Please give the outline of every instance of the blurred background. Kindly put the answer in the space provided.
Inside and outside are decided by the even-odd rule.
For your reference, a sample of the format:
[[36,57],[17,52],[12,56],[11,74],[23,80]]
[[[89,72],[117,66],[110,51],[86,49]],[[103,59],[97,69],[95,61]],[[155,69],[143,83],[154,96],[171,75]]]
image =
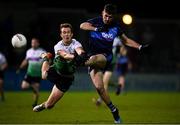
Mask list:
[[[62,0],[57,1],[55,0],[25,0],[27,1],[18,0],[14,1],[10,0],[0,0],[0,51],[5,54],[8,61],[9,66],[5,73],[5,90],[20,90],[20,82],[22,79],[25,71],[21,74],[17,76],[15,72],[23,59],[24,59],[26,50],[30,47],[30,41],[33,36],[39,37],[41,42],[41,46],[48,51],[53,52],[53,47],[59,40],[59,24],[61,23],[68,22],[72,24],[74,28],[74,38],[79,39],[86,50],[88,39],[88,34],[79,28],[80,23],[100,14],[105,3],[115,3],[118,7],[118,18],[127,36],[141,43],[151,43],[149,48],[145,52],[141,53],[129,47],[129,56],[132,63],[132,67],[127,76],[126,90],[157,90],[176,91],[180,91],[180,79],[179,75],[180,71],[180,15],[177,10],[177,3],[168,1],[158,1],[163,5],[157,4],[157,1],[151,0],[140,0],[136,1],[126,0],[100,0],[82,1],[78,0],[74,1]],[[77,90],[91,90],[92,86],[91,81],[85,83],[89,78],[86,67],[78,69],[76,80],[77,84],[73,85],[72,89]],[[17,33],[21,33],[25,35],[28,41],[26,48],[16,49],[11,46],[11,37]],[[128,25],[123,23],[122,18],[124,14],[130,14],[132,17],[132,23]],[[42,90],[48,90],[50,85],[44,80],[45,84],[42,84]],[[114,72],[112,82],[116,84],[117,80],[117,77]]]

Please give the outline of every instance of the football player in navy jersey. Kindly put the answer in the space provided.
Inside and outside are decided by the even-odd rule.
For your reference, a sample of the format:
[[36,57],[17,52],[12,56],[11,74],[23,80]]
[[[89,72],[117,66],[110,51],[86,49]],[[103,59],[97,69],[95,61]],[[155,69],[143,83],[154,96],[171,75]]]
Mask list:
[[146,45],[142,45],[129,38],[125,35],[121,29],[119,24],[114,20],[116,12],[117,14],[117,9],[115,5],[111,4],[106,4],[102,12],[102,15],[88,20],[87,21],[80,24],[80,28],[83,30],[89,31],[90,43],[88,50],[88,54],[91,58],[87,61],[85,63],[86,66],[89,66],[89,70],[90,76],[95,87],[98,93],[105,103],[109,108],[111,111],[113,115],[114,121],[116,123],[121,123],[121,122],[118,109],[113,104],[107,92],[104,88],[103,81],[103,72],[108,66],[111,62],[113,57],[112,50],[113,41],[115,37],[119,36],[121,39],[123,44],[128,46],[131,47],[141,50],[146,47],[148,47]]

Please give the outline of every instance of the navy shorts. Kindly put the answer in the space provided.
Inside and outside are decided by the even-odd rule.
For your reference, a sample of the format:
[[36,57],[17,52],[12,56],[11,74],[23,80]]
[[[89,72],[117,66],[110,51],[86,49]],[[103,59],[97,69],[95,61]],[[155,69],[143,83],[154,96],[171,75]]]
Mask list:
[[63,92],[65,92],[69,89],[72,84],[74,80],[74,75],[64,75],[57,73],[57,71],[53,68],[55,67],[50,67],[49,71],[48,69],[48,74],[47,78],[51,83],[55,84],[58,89]]
[[115,65],[116,64],[111,62],[109,65],[108,64],[105,70],[106,71],[108,71],[113,72]]
[[122,64],[117,64],[117,69],[116,69],[118,76],[123,75],[125,75],[128,71],[128,63],[124,63]]

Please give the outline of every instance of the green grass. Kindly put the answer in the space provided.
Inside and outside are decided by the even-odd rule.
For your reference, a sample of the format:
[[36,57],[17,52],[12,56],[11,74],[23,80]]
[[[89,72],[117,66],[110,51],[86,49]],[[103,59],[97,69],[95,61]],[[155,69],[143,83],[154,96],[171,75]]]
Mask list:
[[[6,98],[6,102],[0,102],[0,124],[6,123],[10,124],[29,123],[37,124],[41,123],[46,124],[51,124],[55,123],[60,124],[62,123],[67,124],[87,124],[85,123],[93,124],[97,123],[98,124],[102,123],[103,124],[109,124],[113,123],[113,119],[111,114],[105,104],[103,104],[99,107],[96,107],[92,100],[93,97],[98,97],[96,92],[76,92],[68,91],[65,95],[56,105],[53,109],[49,110],[45,110],[41,112],[36,113],[32,111],[32,106],[31,108],[32,100],[32,92],[5,92]],[[121,116],[123,120],[123,123],[165,123],[169,124],[180,123],[180,93],[168,92],[129,92],[123,95],[117,96],[113,93],[109,93],[114,104],[119,108]],[[47,99],[50,92],[40,92],[40,103]]]

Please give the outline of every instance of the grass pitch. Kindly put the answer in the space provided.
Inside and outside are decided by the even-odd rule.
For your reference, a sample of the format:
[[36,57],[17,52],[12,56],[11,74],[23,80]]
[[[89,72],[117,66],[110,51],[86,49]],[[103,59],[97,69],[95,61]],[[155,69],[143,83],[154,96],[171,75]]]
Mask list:
[[[44,124],[112,124],[113,120],[112,116],[108,108],[103,103],[99,108],[92,102],[92,98],[95,97],[97,98],[98,96],[95,91],[93,92],[78,92],[68,91],[64,96],[56,105],[53,109],[49,110],[45,110],[37,113],[32,111],[32,92],[6,92],[5,94],[6,98],[6,102],[0,102],[0,124]],[[119,108],[123,123],[133,123],[137,124],[142,123],[142,124],[147,123],[151,123],[149,124],[155,123],[159,124],[163,123],[170,124],[180,123],[180,93],[170,92],[129,92],[125,94],[118,96],[111,92],[110,93],[111,99],[115,105]],[[44,101],[49,97],[50,92],[40,92],[40,98],[39,103]]]

